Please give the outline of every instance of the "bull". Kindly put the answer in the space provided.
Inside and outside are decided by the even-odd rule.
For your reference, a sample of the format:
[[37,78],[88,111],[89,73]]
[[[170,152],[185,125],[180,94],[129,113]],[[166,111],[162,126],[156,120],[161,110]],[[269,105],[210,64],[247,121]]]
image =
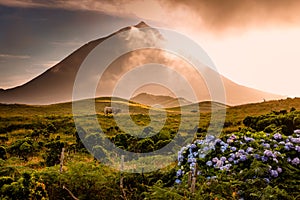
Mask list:
[[121,109],[119,108],[111,107],[107,107],[107,105],[104,109],[104,113],[105,115],[110,114],[117,114],[121,112]]

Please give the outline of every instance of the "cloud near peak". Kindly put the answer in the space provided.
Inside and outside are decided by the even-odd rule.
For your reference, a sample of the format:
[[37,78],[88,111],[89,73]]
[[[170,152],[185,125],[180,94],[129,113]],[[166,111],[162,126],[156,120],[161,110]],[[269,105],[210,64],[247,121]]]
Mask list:
[[38,7],[55,8],[73,10],[86,10],[106,13],[110,15],[132,17],[137,17],[142,19],[155,21],[172,26],[183,27],[187,26],[196,29],[202,28],[216,33],[234,29],[241,30],[254,27],[283,26],[298,26],[300,22],[300,1],[296,0],[234,0],[228,0],[224,1],[216,0],[191,0],[187,1],[177,0],[151,0],[147,1],[131,0],[103,0],[99,1],[93,0],[70,0],[66,1],[48,0],[0,0],[0,5],[20,7]]
[[252,26],[284,25],[298,25],[300,21],[300,1],[294,0],[243,0],[245,1],[237,0],[228,0],[224,1],[216,0],[192,0],[188,1],[172,0],[165,1],[161,1],[170,9],[181,10],[188,10],[199,18],[194,17],[195,24],[201,23],[209,29],[215,31],[236,28],[240,29]]

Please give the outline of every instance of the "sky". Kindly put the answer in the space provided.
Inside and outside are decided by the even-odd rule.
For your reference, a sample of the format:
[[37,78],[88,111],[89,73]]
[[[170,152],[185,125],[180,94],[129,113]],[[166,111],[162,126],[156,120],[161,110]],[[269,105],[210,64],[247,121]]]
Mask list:
[[0,0],[0,88],[6,89],[23,84],[42,73],[56,64],[75,50],[89,41],[103,37],[124,27],[136,24],[142,20],[151,26],[165,28],[177,31],[189,37],[198,43],[208,54],[215,64],[219,72],[226,77],[239,84],[269,92],[294,97],[300,97],[299,81],[300,63],[300,1],[294,0],[228,0],[224,1],[218,0],[192,0],[188,1],[174,0],[102,0],[98,1],[92,0],[71,0],[67,1],[59,0]]

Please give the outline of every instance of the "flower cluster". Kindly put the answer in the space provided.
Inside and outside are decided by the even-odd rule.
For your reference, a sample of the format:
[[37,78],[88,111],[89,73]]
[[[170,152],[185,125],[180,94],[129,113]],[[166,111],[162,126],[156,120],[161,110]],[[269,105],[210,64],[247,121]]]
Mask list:
[[293,136],[286,136],[279,133],[271,134],[267,134],[263,132],[255,133],[249,133],[237,135],[233,134],[228,137],[216,138],[213,136],[209,136],[202,140],[197,140],[181,149],[178,153],[178,164],[180,168],[177,172],[176,177],[177,175],[176,183],[180,183],[182,178],[186,172],[190,171],[194,172],[198,163],[198,175],[202,175],[211,180],[212,175],[217,175],[218,172],[224,172],[231,173],[241,170],[242,166],[247,168],[255,160],[269,166],[268,174],[263,177],[268,183],[272,179],[276,178],[283,172],[282,165],[286,163],[299,167],[300,163],[299,155],[300,149],[300,130],[295,130]]

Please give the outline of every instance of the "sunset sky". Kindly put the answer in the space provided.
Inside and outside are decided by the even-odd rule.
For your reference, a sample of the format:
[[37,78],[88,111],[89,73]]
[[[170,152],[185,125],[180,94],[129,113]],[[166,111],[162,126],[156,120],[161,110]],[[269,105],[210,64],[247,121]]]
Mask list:
[[228,0],[224,1],[218,0],[193,0],[189,1],[163,0],[147,0],[143,1],[133,0],[106,0],[102,1],[86,0],[71,0],[67,1],[59,0],[0,0],[0,88],[10,88],[24,83],[37,76],[57,63],[81,46],[89,41],[103,37],[121,28],[138,23],[142,20],[151,26],[171,29],[182,33],[196,41],[208,54],[214,62],[218,70],[221,74],[239,84],[274,93],[291,96],[300,96],[300,1],[294,0]]

